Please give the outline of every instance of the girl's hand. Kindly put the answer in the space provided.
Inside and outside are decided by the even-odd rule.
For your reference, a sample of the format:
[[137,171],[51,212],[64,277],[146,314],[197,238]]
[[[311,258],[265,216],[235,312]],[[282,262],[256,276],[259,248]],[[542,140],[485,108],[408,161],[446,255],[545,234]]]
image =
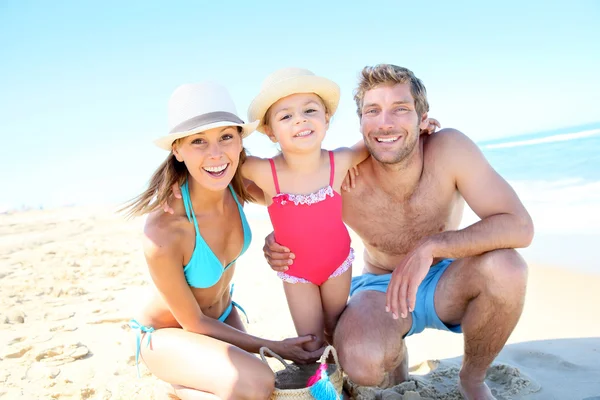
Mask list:
[[[176,183],[172,185],[172,192],[175,198],[181,199],[182,198],[180,186]],[[167,213],[174,214],[174,210],[170,206],[166,200],[161,206],[162,206],[163,211]]]
[[358,166],[354,166],[348,170],[348,172],[342,184],[342,190],[346,191],[350,191],[350,188],[355,188],[356,180],[357,175],[358,177]]
[[322,355],[325,349],[325,344],[319,349],[311,352],[304,350],[303,345],[317,339],[312,335],[306,335],[300,337],[284,339],[284,340],[273,342],[270,348],[284,359],[290,360],[298,364],[310,364],[316,362]]
[[436,119],[432,118],[428,118],[428,126],[424,129],[422,129],[420,133],[423,134],[429,134],[427,135],[433,134],[436,130],[436,128],[441,128],[441,124]]

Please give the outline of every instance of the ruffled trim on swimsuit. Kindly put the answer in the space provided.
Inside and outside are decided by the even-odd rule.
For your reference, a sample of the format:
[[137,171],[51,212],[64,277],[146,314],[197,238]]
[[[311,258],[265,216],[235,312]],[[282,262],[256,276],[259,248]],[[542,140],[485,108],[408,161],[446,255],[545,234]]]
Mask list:
[[300,194],[293,194],[281,193],[273,197],[273,202],[283,205],[289,202],[292,202],[296,205],[303,204],[307,205],[311,205],[325,200],[327,196],[334,197],[334,192],[331,186],[326,187],[322,188],[315,192],[306,195]]
[[[351,247],[349,254],[345,261],[332,273],[328,279],[339,276],[348,270],[351,266],[355,258],[354,251]],[[284,281],[290,283],[311,283],[310,281],[300,277],[292,276],[284,272],[278,272],[277,276]]]

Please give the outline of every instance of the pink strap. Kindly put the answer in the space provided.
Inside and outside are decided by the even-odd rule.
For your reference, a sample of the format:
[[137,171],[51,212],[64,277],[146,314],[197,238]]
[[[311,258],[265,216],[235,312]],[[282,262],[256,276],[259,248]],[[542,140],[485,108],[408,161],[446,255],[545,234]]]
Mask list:
[[332,188],[333,186],[335,170],[334,161],[334,156],[332,151],[329,151],[330,165],[330,182],[329,184]]
[[276,191],[276,194],[280,194],[280,190],[277,177],[276,171],[273,159],[269,159],[270,164],[273,178],[274,183]]

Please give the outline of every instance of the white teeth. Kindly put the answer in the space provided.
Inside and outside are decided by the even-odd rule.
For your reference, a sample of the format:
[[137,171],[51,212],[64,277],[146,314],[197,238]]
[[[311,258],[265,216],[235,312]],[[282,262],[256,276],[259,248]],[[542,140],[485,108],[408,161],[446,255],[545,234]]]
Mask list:
[[220,166],[210,167],[203,167],[206,171],[211,172],[217,173],[222,171],[226,168],[228,164],[224,164]]
[[304,130],[306,131],[299,132],[299,133],[294,136],[296,137],[300,137],[309,135],[312,131],[310,130]]
[[376,139],[378,142],[389,143],[394,142],[399,139],[397,138],[399,137],[394,137],[396,138],[378,138]]

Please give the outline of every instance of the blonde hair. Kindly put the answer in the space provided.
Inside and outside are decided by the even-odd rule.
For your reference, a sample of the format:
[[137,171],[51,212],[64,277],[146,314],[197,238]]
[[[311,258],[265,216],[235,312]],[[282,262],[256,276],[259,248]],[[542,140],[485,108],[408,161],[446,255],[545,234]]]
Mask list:
[[[179,162],[172,151],[152,175],[147,189],[142,193],[128,202],[119,212],[124,212],[127,217],[139,216],[150,213],[160,208],[168,199],[172,193],[172,187],[176,182],[180,187],[188,178],[189,174],[187,168],[183,162]],[[231,182],[232,187],[241,203],[247,202],[255,200],[246,189],[242,175],[241,168],[247,157],[245,149],[242,147],[237,168]],[[173,143],[176,145],[180,139]],[[238,133],[242,129],[238,127]]]
[[410,83],[410,88],[411,94],[414,100],[415,109],[419,118],[429,111],[426,89],[421,80],[417,78],[411,70],[391,64],[380,64],[373,66],[368,66],[363,69],[359,77],[359,84],[354,93],[354,97],[357,107],[357,115],[362,119],[362,109],[364,96],[367,91],[379,86]]

